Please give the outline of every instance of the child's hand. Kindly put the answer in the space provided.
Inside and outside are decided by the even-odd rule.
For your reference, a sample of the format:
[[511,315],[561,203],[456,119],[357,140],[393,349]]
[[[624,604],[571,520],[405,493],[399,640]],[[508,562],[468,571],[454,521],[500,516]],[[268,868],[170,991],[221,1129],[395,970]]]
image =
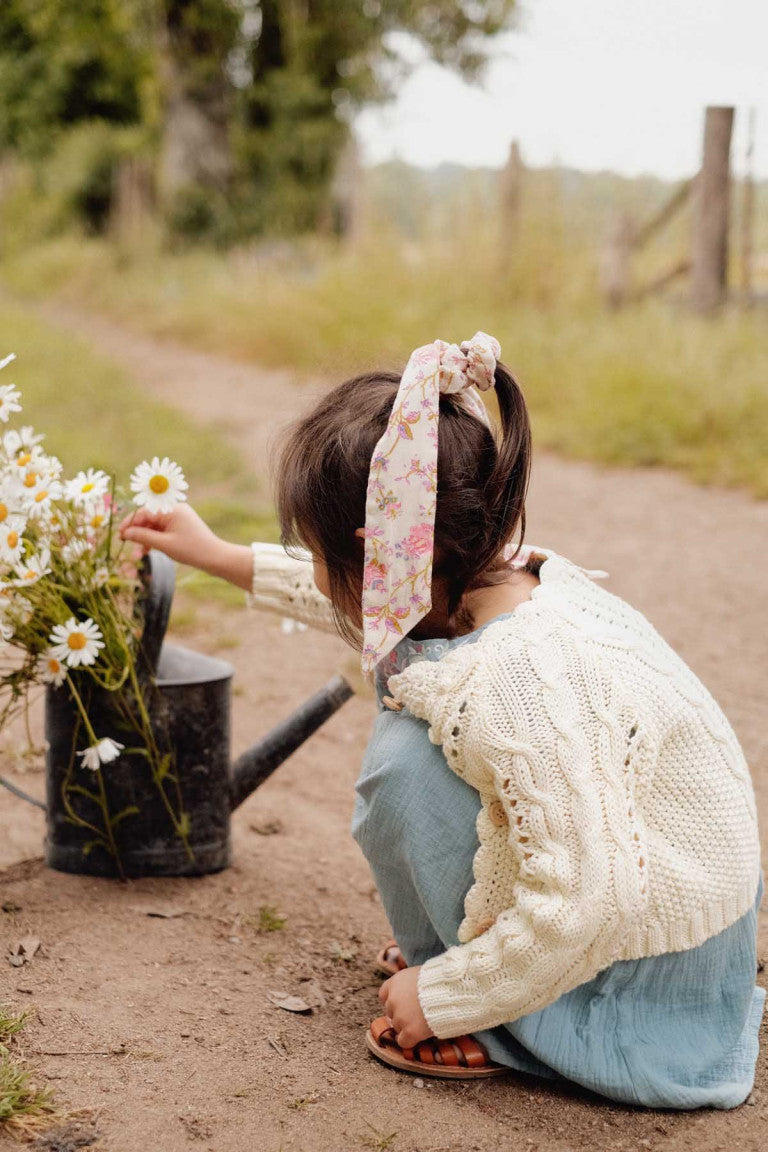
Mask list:
[[146,509],[140,508],[123,520],[119,528],[122,539],[138,543],[146,552],[153,548],[163,552],[172,559],[181,563],[208,570],[216,567],[224,542],[218,538],[195,511],[187,503],[180,503],[168,514],[151,513]]
[[395,1030],[397,1042],[401,1047],[409,1048],[434,1035],[423,1014],[417,994],[417,983],[420,970],[419,965],[403,969],[385,981],[379,991],[379,998],[386,1014],[391,1020]]

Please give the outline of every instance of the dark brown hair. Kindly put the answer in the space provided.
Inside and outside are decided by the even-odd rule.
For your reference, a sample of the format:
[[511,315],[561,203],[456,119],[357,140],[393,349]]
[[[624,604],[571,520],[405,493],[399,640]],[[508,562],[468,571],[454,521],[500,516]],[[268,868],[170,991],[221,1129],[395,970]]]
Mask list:
[[[375,445],[385,430],[400,381],[397,373],[377,372],[351,378],[326,394],[309,413],[292,425],[278,464],[276,494],[282,540],[286,548],[305,547],[323,559],[328,569],[331,598],[340,634],[359,650],[364,543],[354,532],[364,525],[369,466]],[[433,584],[445,589],[449,635],[472,628],[471,619],[460,604],[469,589],[500,582],[507,575],[499,554],[518,531],[521,545],[525,529],[525,503],[530,471],[530,425],[524,398],[510,370],[498,363],[495,375],[495,389],[502,429],[497,441],[490,429],[447,393],[440,396]]]

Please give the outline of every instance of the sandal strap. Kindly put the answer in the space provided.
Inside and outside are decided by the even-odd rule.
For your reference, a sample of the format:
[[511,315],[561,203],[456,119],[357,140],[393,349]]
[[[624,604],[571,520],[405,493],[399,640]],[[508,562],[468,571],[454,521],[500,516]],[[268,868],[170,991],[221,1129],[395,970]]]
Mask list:
[[460,1050],[464,1059],[464,1063],[469,1067],[480,1067],[488,1065],[490,1063],[487,1052],[483,1046],[471,1036],[464,1035],[453,1038],[453,1042]]
[[441,1065],[453,1067],[465,1066],[471,1068],[483,1067],[490,1064],[487,1052],[483,1046],[471,1036],[464,1035],[445,1040],[440,1040],[434,1037],[422,1041],[413,1049],[402,1047],[397,1043],[396,1034],[392,1020],[386,1016],[375,1018],[371,1023],[370,1032],[375,1042],[384,1046],[390,1046],[398,1050],[406,1060],[429,1065]]
[[390,1018],[386,1016],[381,1016],[372,1021],[370,1027],[371,1034],[376,1043],[391,1044],[397,1047],[396,1040],[396,1036],[393,1024]]

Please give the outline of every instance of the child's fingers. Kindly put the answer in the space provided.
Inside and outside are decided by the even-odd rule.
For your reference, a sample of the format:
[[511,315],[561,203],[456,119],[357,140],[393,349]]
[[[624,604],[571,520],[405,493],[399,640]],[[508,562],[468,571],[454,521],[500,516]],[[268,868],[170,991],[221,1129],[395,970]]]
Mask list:
[[153,548],[163,551],[167,551],[168,541],[167,533],[150,528],[133,525],[120,531],[123,539],[139,544],[146,551]]
[[148,510],[144,508],[137,508],[134,512],[126,516],[121,522],[119,526],[119,532],[121,537],[125,538],[125,531],[128,527],[149,528],[161,531],[167,527],[169,520],[169,516],[156,513],[152,513]]

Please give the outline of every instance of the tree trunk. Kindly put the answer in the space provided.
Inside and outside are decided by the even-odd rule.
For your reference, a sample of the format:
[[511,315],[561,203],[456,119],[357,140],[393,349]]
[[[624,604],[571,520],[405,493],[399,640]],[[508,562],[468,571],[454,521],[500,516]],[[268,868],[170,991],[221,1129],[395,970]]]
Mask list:
[[730,205],[730,150],[734,111],[733,107],[707,107],[705,120],[703,162],[696,186],[691,258],[692,269],[691,296],[693,307],[700,312],[712,311],[724,301],[727,287],[729,209]]

